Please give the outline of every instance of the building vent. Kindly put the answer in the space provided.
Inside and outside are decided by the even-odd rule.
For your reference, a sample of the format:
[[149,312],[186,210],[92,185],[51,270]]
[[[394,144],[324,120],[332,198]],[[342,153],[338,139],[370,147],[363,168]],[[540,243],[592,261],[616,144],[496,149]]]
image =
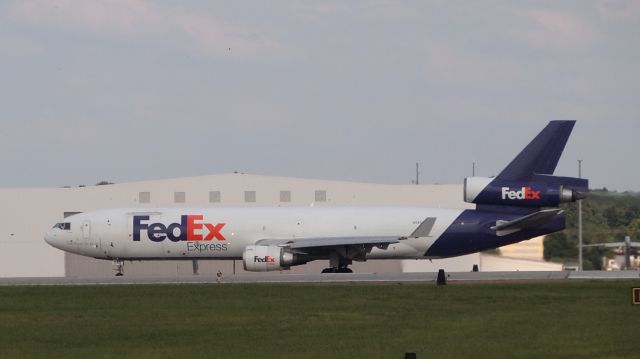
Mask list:
[[284,190],[280,191],[280,202],[291,202],[291,191],[287,190]]
[[315,202],[326,202],[327,199],[326,194],[326,190],[316,190],[315,193]]
[[209,194],[209,202],[212,203],[217,203],[221,202],[221,195],[220,191],[210,191]]
[[256,191],[246,191],[244,192],[245,202],[249,203],[253,203],[256,202]]
[[174,192],[174,203],[185,203],[186,199],[186,193],[184,192]]
[[150,203],[150,192],[139,192],[139,197],[138,202],[141,203]]

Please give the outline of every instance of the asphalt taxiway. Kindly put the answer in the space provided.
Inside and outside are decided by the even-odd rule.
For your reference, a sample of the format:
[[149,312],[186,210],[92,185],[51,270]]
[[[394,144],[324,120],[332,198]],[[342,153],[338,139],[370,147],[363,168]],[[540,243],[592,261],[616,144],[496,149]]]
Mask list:
[[[285,272],[265,273],[230,275],[225,275],[219,282],[224,283],[274,283],[307,284],[336,283],[399,283],[435,283],[437,276],[437,272],[413,273],[363,273],[341,274],[289,274]],[[574,271],[532,272],[517,271],[513,272],[446,272],[447,281],[454,282],[501,282],[508,281],[517,282],[540,281],[583,280],[601,280],[640,279],[640,271],[620,271],[616,272],[588,271],[578,272]],[[15,285],[111,285],[118,284],[127,285],[148,284],[217,283],[216,275],[201,275],[170,277],[129,277],[125,276],[119,277],[89,278],[57,277],[0,278],[0,285],[10,286]]]

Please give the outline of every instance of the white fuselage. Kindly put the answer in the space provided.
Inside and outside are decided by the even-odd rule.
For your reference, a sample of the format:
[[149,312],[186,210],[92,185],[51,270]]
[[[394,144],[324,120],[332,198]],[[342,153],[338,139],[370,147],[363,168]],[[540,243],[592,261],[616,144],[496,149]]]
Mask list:
[[240,259],[245,248],[261,240],[292,240],[310,238],[352,237],[367,236],[390,236],[407,237],[429,216],[437,219],[428,237],[410,238],[389,245],[386,249],[374,248],[366,257],[373,259],[383,259],[424,258],[427,250],[460,214],[463,210],[447,209],[392,207],[322,207],[218,208],[111,209],[77,214],[64,220],[70,228],[53,228],[45,236],[46,241],[54,247],[77,254],[99,258],[136,259],[187,259],[200,258],[223,259]]

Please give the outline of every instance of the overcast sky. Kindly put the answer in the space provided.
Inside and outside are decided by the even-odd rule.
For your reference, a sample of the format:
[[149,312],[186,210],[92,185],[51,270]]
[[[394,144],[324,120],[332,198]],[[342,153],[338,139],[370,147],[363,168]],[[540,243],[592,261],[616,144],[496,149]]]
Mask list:
[[640,1],[364,1],[274,1],[133,1],[4,0],[0,4],[0,186],[52,186],[94,184],[101,180],[120,182],[232,172],[400,184],[413,180],[415,161],[421,164],[421,183],[461,183],[476,161],[476,175],[496,175],[551,119],[578,120],[556,173],[577,176],[577,159],[583,159],[583,175],[591,180],[591,187],[640,191]]

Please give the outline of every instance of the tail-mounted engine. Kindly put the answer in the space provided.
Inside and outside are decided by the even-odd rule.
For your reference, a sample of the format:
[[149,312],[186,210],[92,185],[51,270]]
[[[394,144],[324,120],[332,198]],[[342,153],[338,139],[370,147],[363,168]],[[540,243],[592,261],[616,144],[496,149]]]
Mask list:
[[585,197],[583,193],[588,190],[587,180],[577,178],[535,175],[530,182],[512,181],[503,181],[493,178],[473,177],[465,178],[464,187],[464,201],[470,203],[489,205],[501,205],[525,207],[556,207],[561,203],[574,202]]
[[292,266],[304,264],[311,260],[307,255],[294,252],[290,248],[273,245],[248,245],[243,252],[243,263],[244,269],[248,271],[259,272],[274,271],[284,269],[288,269]]

